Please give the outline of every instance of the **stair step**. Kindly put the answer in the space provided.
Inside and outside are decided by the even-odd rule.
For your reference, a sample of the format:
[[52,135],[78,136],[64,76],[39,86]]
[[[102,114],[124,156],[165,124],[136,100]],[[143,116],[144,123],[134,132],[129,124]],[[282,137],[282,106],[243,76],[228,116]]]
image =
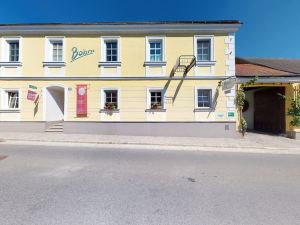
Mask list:
[[63,123],[62,121],[58,121],[55,123],[53,123],[46,128],[45,131],[46,132],[63,132]]
[[63,132],[63,130],[45,130],[45,132]]

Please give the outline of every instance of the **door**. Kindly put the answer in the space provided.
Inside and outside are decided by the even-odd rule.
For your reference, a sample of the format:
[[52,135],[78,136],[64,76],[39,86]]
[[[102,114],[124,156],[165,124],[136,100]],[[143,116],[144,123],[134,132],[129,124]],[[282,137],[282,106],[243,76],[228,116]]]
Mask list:
[[258,91],[254,93],[254,129],[258,131],[267,132],[278,134],[285,132],[285,101],[282,97],[277,94],[285,94],[285,87],[277,87],[275,88],[268,88]]

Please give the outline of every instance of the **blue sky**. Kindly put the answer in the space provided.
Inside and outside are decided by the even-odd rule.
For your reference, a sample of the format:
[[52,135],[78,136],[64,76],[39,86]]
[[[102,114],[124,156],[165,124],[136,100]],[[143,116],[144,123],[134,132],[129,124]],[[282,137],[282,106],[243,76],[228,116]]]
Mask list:
[[1,2],[0,13],[0,23],[54,22],[90,22],[113,21],[138,21],[181,20],[209,20],[232,19],[240,20],[245,23],[237,34],[237,56],[263,57],[300,58],[300,0],[217,0],[213,1],[209,0],[151,0],[147,1],[139,0],[79,0],[75,1],[53,0],[10,0]]

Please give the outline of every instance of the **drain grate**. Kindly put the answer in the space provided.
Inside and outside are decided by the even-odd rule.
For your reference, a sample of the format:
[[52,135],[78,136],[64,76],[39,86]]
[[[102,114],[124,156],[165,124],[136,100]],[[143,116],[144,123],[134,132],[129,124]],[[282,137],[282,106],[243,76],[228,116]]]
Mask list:
[[3,160],[7,158],[9,156],[1,155],[0,156],[0,160]]

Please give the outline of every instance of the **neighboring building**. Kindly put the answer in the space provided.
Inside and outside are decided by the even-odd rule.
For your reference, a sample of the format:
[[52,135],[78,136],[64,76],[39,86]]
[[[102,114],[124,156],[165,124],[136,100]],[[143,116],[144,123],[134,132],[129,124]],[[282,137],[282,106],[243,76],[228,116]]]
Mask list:
[[285,134],[290,137],[299,139],[300,129],[290,125],[291,118],[287,114],[287,110],[291,107],[291,102],[282,98],[279,94],[288,96],[288,98],[294,98],[300,90],[300,60],[282,59],[271,59],[249,58],[236,58],[236,75],[238,79],[238,83],[244,83],[256,76],[258,77],[257,82],[253,85],[246,88],[246,103],[243,115],[247,122],[249,130],[253,130],[278,134]]
[[[221,91],[220,82],[235,75],[235,33],[242,24],[238,21],[194,21],[192,22],[153,22],[58,24],[32,24],[0,25],[1,44],[0,49],[0,131],[30,131],[59,130],[63,127],[63,132],[141,135],[209,136],[223,137],[236,135],[235,89]],[[64,121],[59,126],[56,121]]]

